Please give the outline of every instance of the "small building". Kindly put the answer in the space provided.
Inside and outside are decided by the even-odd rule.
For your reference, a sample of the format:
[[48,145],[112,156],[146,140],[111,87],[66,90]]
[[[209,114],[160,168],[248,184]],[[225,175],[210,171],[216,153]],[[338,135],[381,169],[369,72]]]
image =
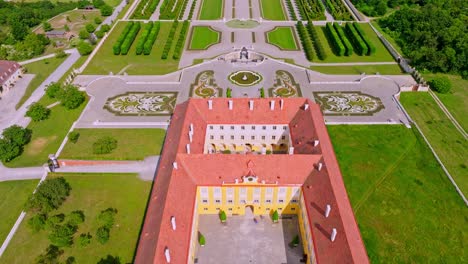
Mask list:
[[52,30],[44,33],[46,34],[45,35],[49,38],[65,38],[66,36],[66,31],[64,30]]
[[20,78],[22,73],[22,69],[20,65],[17,62],[4,60],[0,60],[0,95],[5,93],[10,90],[11,86],[12,88],[19,77]]

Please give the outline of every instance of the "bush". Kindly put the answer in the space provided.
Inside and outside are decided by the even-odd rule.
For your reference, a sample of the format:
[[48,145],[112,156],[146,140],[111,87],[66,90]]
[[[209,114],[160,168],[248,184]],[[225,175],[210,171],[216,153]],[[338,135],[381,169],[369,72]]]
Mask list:
[[320,60],[325,60],[327,56],[327,55],[320,40],[318,36],[317,31],[315,27],[312,22],[313,21],[309,21],[308,24],[308,31],[310,35],[311,39],[315,40],[313,42],[315,49],[317,55]]
[[101,227],[97,229],[96,236],[99,243],[103,244],[107,243],[110,237],[110,230],[106,227]]
[[116,147],[117,149],[117,140],[111,137],[103,137],[94,142],[93,145],[93,153],[96,154],[106,154],[111,153]]
[[83,30],[80,30],[79,34],[79,38],[83,40],[88,39],[90,36],[89,32],[85,29],[81,29]]
[[141,26],[140,22],[135,22],[127,35],[121,46],[121,55],[127,55],[128,52],[138,33],[141,27]]
[[126,37],[130,30],[133,26],[134,23],[133,22],[129,22],[125,27],[124,29],[117,40],[114,44],[113,47],[113,51],[114,55],[119,55],[121,52],[121,46]]
[[87,32],[89,33],[93,33],[96,29],[96,28],[93,24],[89,23],[91,24],[87,24],[85,27]]
[[147,40],[153,26],[153,21],[152,23],[151,21],[146,24],[140,37],[137,43],[136,49],[136,53],[137,55],[141,55],[143,53],[144,45]]
[[43,214],[36,214],[28,220],[28,225],[33,232],[37,232],[42,230],[45,229],[46,220],[46,216]]
[[193,16],[197,1],[198,0],[193,0],[192,5],[191,5],[189,13],[188,20],[191,20]]
[[44,120],[48,118],[50,114],[50,109],[46,108],[46,107],[39,103],[33,103],[28,109],[26,113],[26,116],[31,118],[32,120],[36,122]]
[[353,47],[350,42],[347,38],[344,32],[342,27],[337,23],[333,23],[333,25],[341,40],[344,45],[346,50],[345,55],[348,56],[352,55],[354,51]]
[[359,34],[351,23],[346,23],[345,29],[348,37],[359,55],[367,55],[368,53],[368,48],[367,46]]
[[180,32],[179,35],[179,37],[174,50],[173,59],[178,60],[180,57],[183,50],[187,32],[189,27],[189,23],[188,21],[184,21]]
[[90,244],[91,243],[92,235],[91,236],[89,232],[88,233],[84,233],[80,234],[79,238],[78,239],[78,244],[83,247],[84,247]]
[[428,82],[432,90],[436,91],[436,92],[444,94],[449,92],[451,90],[452,86],[452,85],[448,77],[442,76],[444,77],[437,77],[432,80]]
[[48,85],[46,89],[46,95],[50,98],[56,98],[58,93],[59,93],[62,88],[60,84],[58,83],[52,83]]
[[117,213],[117,209],[113,208],[108,208],[105,210],[101,211],[97,218],[99,222],[101,225],[110,229],[114,224],[115,220],[115,216]]
[[107,5],[102,5],[104,6],[100,7],[101,16],[105,16],[106,17],[112,15],[113,11],[113,8],[111,6]]
[[80,133],[73,131],[68,134],[68,138],[72,143],[76,143],[78,141],[80,134]]
[[333,27],[331,23],[327,22],[329,23],[326,23],[327,35],[330,40],[331,44],[332,42],[332,47],[334,51],[337,56],[342,56],[345,54],[346,50],[346,49],[334,27]]
[[55,227],[63,222],[65,218],[65,215],[63,214],[58,214],[48,218],[46,222],[46,224],[47,228],[51,229],[51,230],[55,228]]
[[226,222],[227,217],[225,212],[224,211],[220,211],[219,214],[220,221],[223,223]]
[[83,56],[88,55],[93,51],[93,47],[88,43],[84,41],[82,41],[78,44],[77,48],[79,53]]
[[274,223],[278,222],[279,218],[279,215],[277,210],[275,210],[272,215],[272,220]]
[[83,212],[84,211],[78,210],[74,210],[76,211],[72,211],[67,217],[67,222],[71,224],[72,225],[78,225],[84,222],[85,220],[85,216]]
[[101,31],[103,30],[99,30],[94,33],[96,37],[100,39],[104,36],[105,32]]
[[51,210],[58,209],[70,194],[71,187],[66,180],[62,176],[57,178],[49,178],[44,181],[37,187],[36,192],[31,195],[27,202],[25,206],[27,211],[34,211],[44,213],[50,212]]
[[367,36],[359,24],[360,23],[354,22],[353,25],[358,33],[365,43],[367,45],[368,51],[367,55],[371,55],[375,53],[375,47],[371,41],[367,38]]
[[0,139],[0,160],[3,162],[8,162],[12,160],[16,157],[20,155],[22,151],[22,147],[21,147],[16,144],[12,144],[7,141],[3,139]]
[[301,21],[298,21],[296,25],[296,28],[302,44],[305,54],[308,60],[311,61],[313,60],[313,49],[312,42],[308,33],[306,29]]
[[64,225],[59,225],[55,226],[55,227],[49,235],[48,238],[52,244],[57,246],[60,247],[70,247],[73,243],[73,236],[75,233],[78,227],[68,224]]
[[110,26],[108,24],[104,24],[100,26],[102,27],[99,29],[103,32],[108,32],[110,30]]
[[154,22],[153,26],[145,43],[144,42],[143,53],[144,55],[148,55],[150,54],[155,41],[158,35],[160,28],[160,22],[158,21],[156,22]]
[[200,246],[204,246],[206,243],[206,242],[205,238],[203,234],[199,233],[198,240]]
[[59,98],[61,102],[61,106],[62,105],[67,109],[75,109],[81,105],[85,100],[85,97],[84,92],[79,91],[77,87],[73,85],[68,85],[64,87],[63,88],[59,94]]
[[97,25],[101,24],[102,23],[102,19],[99,17],[95,17],[94,19],[94,23]]

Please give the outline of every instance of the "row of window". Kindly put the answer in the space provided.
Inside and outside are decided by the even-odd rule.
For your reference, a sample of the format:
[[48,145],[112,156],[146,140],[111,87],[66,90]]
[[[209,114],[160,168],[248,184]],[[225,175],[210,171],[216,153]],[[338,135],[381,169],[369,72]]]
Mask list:
[[[220,135],[219,138],[220,140],[224,140],[225,138],[225,136],[224,135]],[[242,140],[246,139],[245,138],[245,137],[246,136],[242,135],[238,137]],[[277,137],[274,134],[271,138],[272,140],[276,140]],[[210,139],[213,140],[215,139],[215,137],[214,135],[210,135]],[[234,140],[236,136],[232,135],[230,137],[231,140]],[[262,141],[263,140],[266,140],[266,136],[261,136]],[[254,140],[256,139],[256,136],[251,136],[251,139]],[[281,139],[284,140],[286,139],[286,136],[281,136]]]
[[[270,208],[265,208],[265,211],[268,212],[272,209]],[[291,207],[293,208],[289,208],[293,211],[297,210],[296,209],[295,207]],[[282,208],[277,208],[278,211],[282,211],[284,209]],[[203,208],[204,211],[208,211],[208,208],[206,207]],[[228,208],[228,211],[232,211],[234,209],[232,208]],[[222,209],[220,208],[216,208],[217,211],[218,209],[218,211]]]
[[[242,204],[246,204],[247,203],[246,200],[242,199],[238,201]],[[216,199],[214,200],[216,204],[221,204],[221,200],[220,199]],[[259,204],[260,202],[260,200],[258,199],[254,199],[253,202],[255,204]],[[204,204],[208,204],[208,199],[202,199],[202,203]],[[232,198],[225,201],[229,204],[232,204],[233,202]],[[284,199],[279,199],[278,198],[277,203],[283,203],[285,202]],[[270,199],[265,199],[264,202],[267,203],[272,203],[272,200]],[[298,200],[296,199],[291,199],[290,202],[293,203],[298,203]]]
[[[278,129],[278,126],[272,126],[273,131]],[[213,130],[215,126],[211,125],[209,127],[210,130]],[[240,126],[241,130],[245,130],[246,126]],[[222,125],[218,127],[222,130],[224,130],[224,126]],[[287,130],[287,126],[282,126],[283,131],[284,130]],[[252,125],[254,126],[251,126],[251,129],[254,130],[256,129],[256,126]],[[235,126],[230,126],[230,129],[233,130],[235,129]],[[262,126],[262,129],[265,130],[267,129],[267,126]]]

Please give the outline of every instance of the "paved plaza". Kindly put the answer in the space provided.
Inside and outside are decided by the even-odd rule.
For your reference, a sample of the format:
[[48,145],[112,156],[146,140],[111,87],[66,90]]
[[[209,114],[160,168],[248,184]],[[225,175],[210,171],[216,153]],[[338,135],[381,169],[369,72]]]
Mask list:
[[221,224],[218,215],[199,215],[199,231],[206,237],[206,245],[203,247],[198,246],[196,256],[198,263],[207,264],[217,264],[221,263],[228,264],[248,263],[267,264],[288,264],[301,263],[300,261],[303,257],[303,252],[301,246],[293,247],[289,245],[295,236],[299,234],[296,216],[287,216],[274,225],[268,215],[264,215],[263,217],[255,216],[256,221],[255,223],[253,214],[247,214],[243,216],[232,216],[228,217],[226,224]]

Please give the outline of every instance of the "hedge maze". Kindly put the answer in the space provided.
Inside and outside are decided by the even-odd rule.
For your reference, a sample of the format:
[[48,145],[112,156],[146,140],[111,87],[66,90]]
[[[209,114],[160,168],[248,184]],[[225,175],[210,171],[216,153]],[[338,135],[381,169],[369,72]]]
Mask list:
[[160,1],[161,0],[142,0],[138,5],[136,9],[132,15],[132,18],[139,19],[149,19],[156,9]]
[[177,19],[179,16],[179,14],[183,8],[184,7],[188,4],[188,0],[164,0],[160,8],[160,19]]
[[296,0],[298,7],[299,12],[302,18],[302,20],[319,20],[324,18],[324,8],[320,0]]
[[351,15],[348,10],[344,4],[342,0],[325,0],[326,5],[332,16],[337,20],[353,20]]
[[179,33],[178,41],[177,41],[173,55],[173,59],[177,60],[180,59],[181,54],[183,51],[185,41],[187,32],[189,28],[189,21],[185,20],[187,21],[184,21],[181,29]]
[[312,61],[314,56],[313,51],[313,46],[312,41],[307,31],[307,30],[301,21],[298,21],[296,25],[299,37],[301,40],[302,45],[306,56],[309,61]]

